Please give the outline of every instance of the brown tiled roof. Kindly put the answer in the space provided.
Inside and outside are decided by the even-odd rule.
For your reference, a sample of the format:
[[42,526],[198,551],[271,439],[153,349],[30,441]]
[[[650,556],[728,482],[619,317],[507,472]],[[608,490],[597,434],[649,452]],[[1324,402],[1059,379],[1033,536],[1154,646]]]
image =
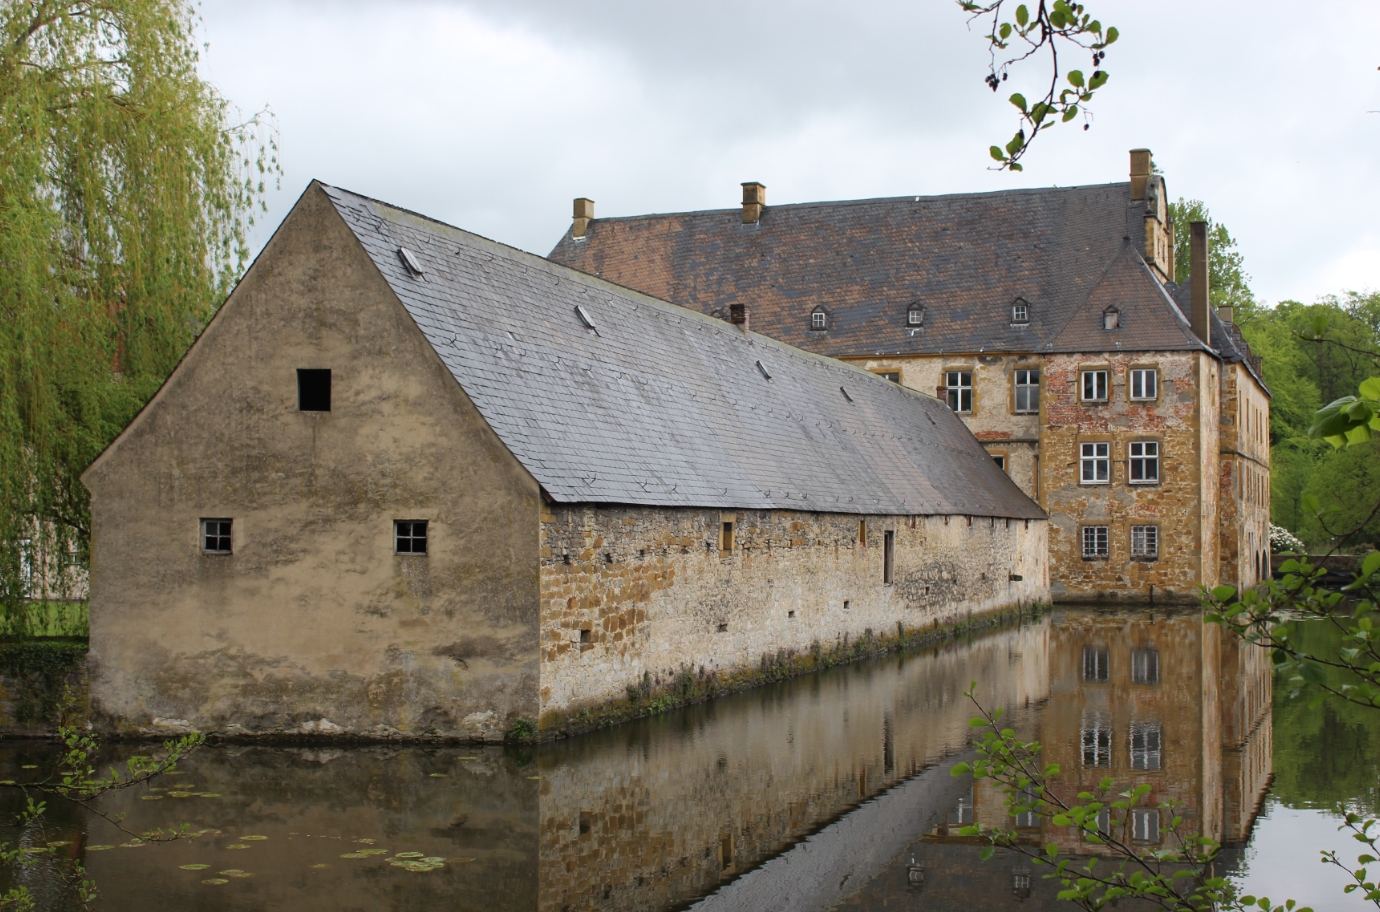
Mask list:
[[[1202,348],[1137,252],[1143,241],[1144,204],[1131,201],[1128,182],[1075,187],[768,206],[757,224],[743,225],[739,209],[593,220],[582,240],[567,234],[549,255],[552,260],[666,300],[719,316],[733,303],[747,303],[753,329],[814,352],[838,357],[911,353],[1051,350],[1057,339],[1122,348],[1185,349]],[[1122,333],[1091,333],[1079,323],[1095,295],[1135,314]],[[912,301],[925,306],[924,327],[913,332],[905,322]],[[1012,325],[1011,306],[1019,297],[1029,305],[1029,324]],[[819,306],[829,313],[828,330],[811,331],[809,314]]]

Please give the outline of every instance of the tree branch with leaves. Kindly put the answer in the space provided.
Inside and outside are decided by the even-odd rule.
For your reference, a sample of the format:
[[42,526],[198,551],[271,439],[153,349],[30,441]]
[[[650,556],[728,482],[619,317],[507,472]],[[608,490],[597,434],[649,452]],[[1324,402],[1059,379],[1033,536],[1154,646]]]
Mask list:
[[[1023,171],[1020,161],[1040,133],[1060,123],[1067,123],[1082,117],[1084,131],[1090,128],[1092,116],[1088,106],[1095,92],[1106,83],[1110,75],[1101,67],[1108,47],[1118,39],[1118,31],[1093,18],[1083,4],[1059,0],[1037,0],[1032,7],[1024,3],[1013,6],[1010,0],[979,1],[958,0],[960,8],[971,16],[969,22],[984,21],[985,38],[989,46],[989,71],[984,82],[996,93],[1018,65],[1033,59],[1043,59],[1048,65],[1048,88],[1032,102],[1022,93],[1013,93],[1008,100],[1020,111],[1018,131],[1004,146],[994,145],[989,148],[997,170]],[[1091,74],[1075,68],[1061,75],[1060,54],[1087,52],[1091,57]]]

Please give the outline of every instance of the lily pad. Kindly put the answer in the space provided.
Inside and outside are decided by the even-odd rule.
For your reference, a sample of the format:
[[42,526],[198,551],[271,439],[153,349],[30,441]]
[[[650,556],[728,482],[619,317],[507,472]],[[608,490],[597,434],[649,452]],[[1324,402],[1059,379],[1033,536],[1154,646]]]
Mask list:
[[202,792],[197,795],[198,797],[205,798],[218,798],[223,796],[220,793],[208,792]]
[[48,847],[59,847],[68,845],[71,843],[68,841],[49,841],[47,844]]
[[236,878],[244,878],[253,876],[251,872],[247,872],[240,869],[229,869],[218,872],[222,876]]
[[242,850],[251,848],[251,846],[246,844],[240,843],[236,843],[225,846],[227,849],[234,850]]
[[443,859],[422,858],[424,859],[393,860],[390,865],[414,873],[425,873],[444,867]]
[[244,842],[255,841],[266,841],[268,837],[261,835],[250,835],[246,836],[241,836],[240,840]]
[[424,853],[418,852],[404,852],[400,853],[397,853],[394,857],[398,859],[416,859],[425,858]]
[[205,870],[211,866],[207,864],[195,863],[193,864],[187,864],[179,866],[181,870],[194,871]]
[[223,885],[229,882],[226,878],[210,878],[202,881],[203,884],[210,885]]
[[528,776],[527,779],[532,780],[538,780],[542,777],[538,776]]
[[33,764],[28,765],[22,765],[20,769],[37,769],[39,765]]
[[435,778],[448,778],[448,775],[443,773],[431,773],[428,777]]
[[371,845],[376,844],[376,840],[372,838],[357,838],[352,841],[362,844]]
[[101,851],[110,850],[115,847],[111,845],[88,845],[85,850],[89,852],[96,851]]
[[125,848],[137,848],[146,846],[148,844],[139,840],[135,840],[130,842],[120,844],[120,847]]
[[357,859],[370,857],[358,852],[354,852],[352,853],[347,853],[340,855],[341,858],[350,859]]
[[171,791],[167,793],[169,797],[178,798],[185,798],[192,797],[193,793],[184,791]]
[[166,796],[160,795],[145,795],[141,796],[141,800],[161,800]]
[[52,850],[46,847],[29,847],[22,849],[22,854],[43,854],[48,853]]

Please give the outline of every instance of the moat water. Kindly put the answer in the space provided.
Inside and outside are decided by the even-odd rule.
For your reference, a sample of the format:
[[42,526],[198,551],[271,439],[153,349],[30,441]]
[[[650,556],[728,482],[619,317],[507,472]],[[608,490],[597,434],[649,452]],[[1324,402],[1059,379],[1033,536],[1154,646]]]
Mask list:
[[[1318,862],[1319,849],[1357,850],[1336,830],[1339,806],[1375,813],[1380,802],[1380,721],[1355,708],[1290,701],[1262,664],[1191,614],[1060,607],[1037,620],[925,649],[862,662],[534,749],[454,747],[214,746],[197,751],[174,776],[100,799],[99,809],[122,824],[50,800],[44,828],[8,826],[0,838],[28,847],[57,846],[21,875],[43,910],[79,907],[61,874],[80,858],[100,892],[97,909],[352,910],[605,910],[1056,909],[1058,885],[1012,854],[980,861],[978,844],[956,833],[965,822],[1003,820],[1001,796],[948,773],[969,752],[972,681],[983,703],[1007,708],[1014,727],[1042,743],[1071,791],[1109,775],[1119,783],[1149,782],[1156,797],[1181,800],[1191,821],[1227,844],[1220,867],[1252,891],[1326,910],[1362,909],[1366,903],[1341,893],[1341,873]],[[0,742],[0,779],[29,780],[51,768],[55,751],[47,742]],[[185,824],[201,836],[172,843],[142,844],[130,834]],[[1034,844],[1064,837],[1036,828],[1021,830]],[[1168,840],[1147,818],[1141,836]],[[108,759],[117,761],[134,748],[115,744]],[[5,822],[19,808],[0,807]]]

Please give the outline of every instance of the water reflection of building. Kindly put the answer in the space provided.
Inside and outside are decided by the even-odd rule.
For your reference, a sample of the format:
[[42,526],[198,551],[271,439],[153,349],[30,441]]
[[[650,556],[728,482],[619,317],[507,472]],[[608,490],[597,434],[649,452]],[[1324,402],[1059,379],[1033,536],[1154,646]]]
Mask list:
[[[1271,764],[1271,676],[1267,652],[1241,644],[1194,614],[1060,609],[1051,618],[1049,633],[1050,700],[1029,730],[1020,733],[1043,744],[1042,762],[1058,764],[1060,772],[1051,783],[1056,794],[1069,797],[1097,789],[1104,778],[1111,778],[1113,796],[1143,783],[1152,786],[1148,797],[1112,834],[1147,848],[1171,842],[1170,814],[1156,806],[1168,800],[1178,803],[1186,836],[1198,832],[1230,845],[1245,840],[1269,783]],[[954,836],[954,828],[941,823],[923,840],[911,865],[923,868],[928,901],[951,900],[954,908],[981,901],[996,886],[976,885],[944,871],[972,873],[977,840]],[[1013,826],[1034,844],[1056,843],[1063,852],[1081,855],[1108,854],[1111,850],[1033,816],[1010,819],[1002,790],[985,781],[950,810],[950,822],[977,820],[992,826]],[[1018,856],[1000,855],[990,864],[1013,869],[1000,876],[1003,894],[1019,900],[1033,888]],[[1037,870],[1033,891],[1055,892],[1056,884],[1042,881]]]

